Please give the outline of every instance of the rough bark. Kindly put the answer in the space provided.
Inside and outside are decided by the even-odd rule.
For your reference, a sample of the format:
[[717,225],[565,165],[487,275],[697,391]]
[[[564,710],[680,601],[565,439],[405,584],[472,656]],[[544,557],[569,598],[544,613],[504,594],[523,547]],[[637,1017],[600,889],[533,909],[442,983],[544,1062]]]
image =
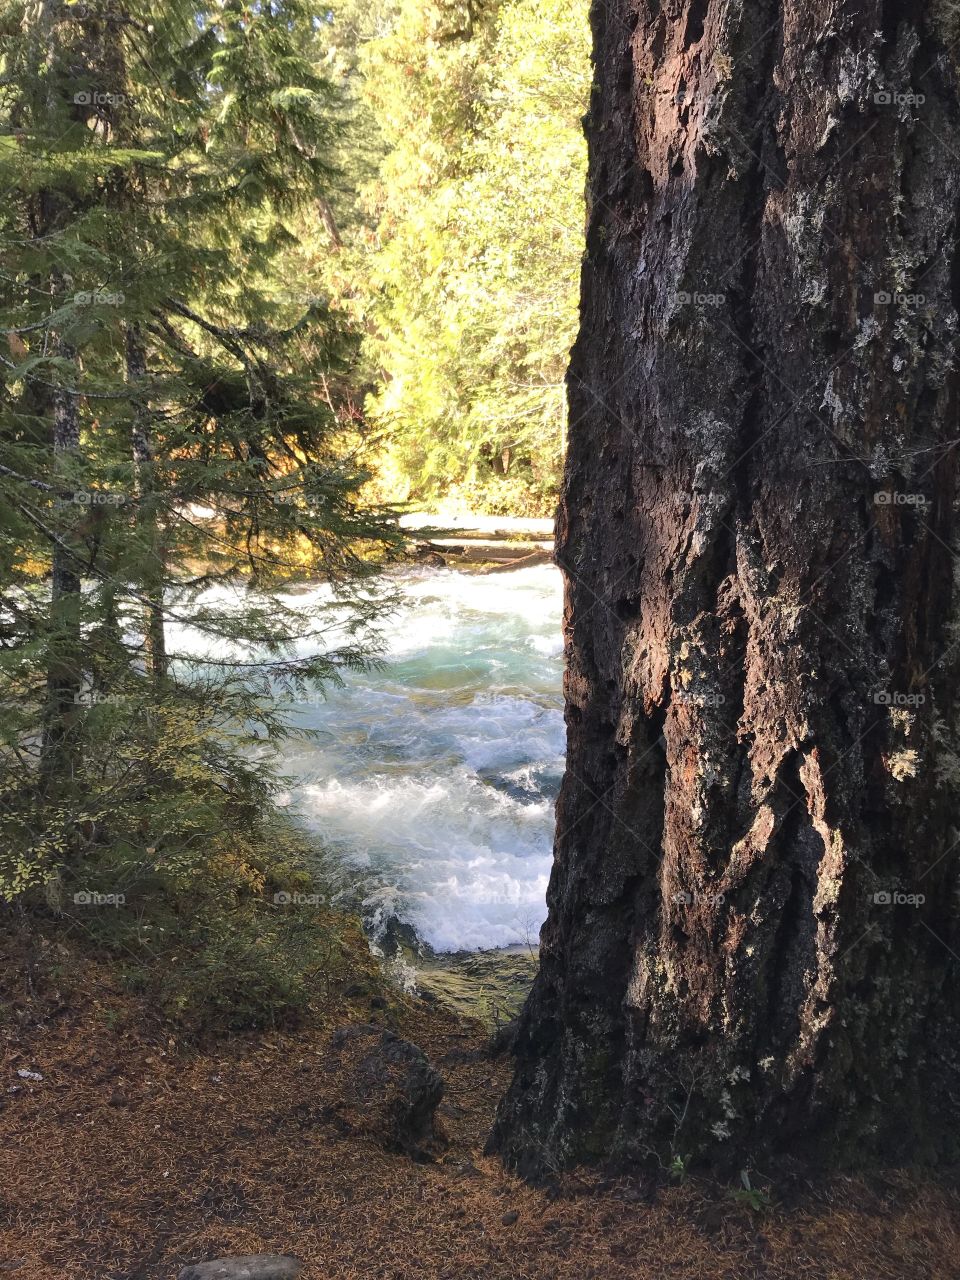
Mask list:
[[[69,764],[67,744],[71,722],[76,713],[75,696],[81,686],[76,666],[76,642],[80,634],[77,611],[80,589],[76,560],[62,535],[51,548],[51,595],[45,705],[43,712],[41,755],[42,772],[47,779],[64,771]],[[47,418],[53,458],[51,479],[56,489],[63,489],[70,462],[79,449],[79,424],[77,402],[66,387],[57,388],[45,380],[30,382],[38,413]],[[50,71],[53,65],[52,38],[55,22],[53,6],[41,0],[26,7],[21,19],[23,32],[29,44],[31,65]],[[43,190],[38,193],[31,215],[35,235],[50,235],[58,227],[62,204],[54,192]],[[48,337],[49,351],[70,362],[76,355],[55,332]],[[56,301],[63,290],[63,278],[56,273],[49,282],[50,295]],[[70,503],[62,496],[56,501],[59,514]],[[56,98],[51,92],[47,107],[55,110]],[[62,534],[62,519],[57,519],[58,534]]]
[[[55,385],[46,378],[39,383],[37,401],[48,417],[52,457],[52,482],[59,493],[51,557],[51,596],[48,643],[46,704],[44,708],[41,751],[41,772],[48,781],[61,781],[74,770],[73,729],[83,677],[81,650],[81,559],[75,545],[75,506],[63,493],[75,481],[76,465],[81,455],[80,409],[76,392],[79,365],[76,351],[61,331],[50,328],[45,341],[47,352],[58,357],[71,372],[59,371]],[[62,67],[88,56],[89,37],[82,24],[64,21],[55,4],[40,0],[25,9],[21,23],[32,50],[30,64],[47,87],[44,125],[62,121]],[[31,216],[35,236],[49,238],[62,231],[76,211],[76,197],[54,187],[39,190]],[[65,270],[55,266],[47,283],[53,306],[62,306],[67,300],[71,281]]]
[[[71,516],[59,515],[57,522],[58,539],[51,549],[51,579],[49,653],[47,668],[47,696],[44,716],[41,760],[44,776],[59,779],[73,768],[72,727],[77,715],[77,699],[81,686],[82,675],[80,655],[81,640],[80,615],[81,581],[78,570],[78,557],[70,543]],[[52,480],[61,489],[70,478],[72,465],[80,450],[80,434],[77,398],[70,387],[59,387],[50,394],[53,461]],[[75,361],[75,352],[63,342],[55,338],[57,354],[64,360]],[[58,497],[56,504],[58,513],[71,506],[69,497]]]
[[570,369],[570,447],[558,523],[558,558],[566,578],[568,768],[558,805],[558,831],[538,978],[521,1021],[514,1083],[501,1105],[491,1144],[524,1173],[536,1176],[575,1161],[693,1158],[742,1167],[779,1149],[819,1162],[955,1155],[958,1079],[957,801],[955,519],[960,110],[952,45],[960,36],[954,5],[873,0],[606,0],[593,6],[596,76],[588,123],[590,182],[581,330]]
[[162,681],[168,673],[164,605],[164,586],[166,571],[162,532],[156,507],[156,489],[154,481],[154,457],[149,408],[139,400],[147,377],[147,358],[140,325],[127,326],[125,342],[127,381],[136,394],[132,404],[131,441],[137,503],[137,524],[143,543],[144,562],[142,572],[143,594],[148,602],[144,609],[144,644],[148,670],[155,681]]
[[[118,36],[120,14],[104,15],[79,6],[75,11],[40,0],[25,9],[22,23],[32,49],[27,63],[46,87],[46,98],[33,125],[59,137],[68,121],[99,133],[108,141],[114,131],[109,106],[90,107],[75,100],[76,88],[100,84],[115,86],[126,82]],[[87,555],[77,534],[77,505],[67,496],[58,497],[53,532],[46,702],[43,721],[41,769],[49,784],[59,785],[75,768],[77,702],[90,666],[82,629],[82,575]],[[80,399],[81,361],[68,336],[51,326],[46,337],[47,351],[62,361],[55,385],[46,377],[39,382],[37,400],[48,418],[53,457],[52,480],[61,496],[74,486],[83,460]],[[32,229],[38,240],[63,233],[83,211],[86,199],[67,184],[40,189],[31,214]],[[52,305],[59,308],[69,301],[74,282],[65,266],[51,269],[48,284]],[[157,637],[162,655],[162,613]]]

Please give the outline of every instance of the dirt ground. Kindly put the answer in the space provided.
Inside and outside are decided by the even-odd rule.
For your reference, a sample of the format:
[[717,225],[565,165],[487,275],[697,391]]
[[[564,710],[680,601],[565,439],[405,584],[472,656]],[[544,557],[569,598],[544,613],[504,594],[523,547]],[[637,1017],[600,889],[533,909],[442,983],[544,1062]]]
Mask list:
[[[27,1280],[174,1280],[183,1264],[225,1255],[261,1252],[293,1253],[303,1261],[305,1280],[592,1280],[949,1280],[960,1275],[960,1197],[955,1180],[898,1172],[778,1186],[774,1169],[771,1205],[756,1210],[721,1187],[692,1179],[679,1186],[583,1174],[539,1190],[520,1183],[481,1153],[497,1098],[506,1083],[510,1062],[489,1058],[485,1030],[431,1003],[358,997],[333,1000],[307,1031],[241,1037],[202,1047],[183,1045],[97,971],[71,980],[69,999],[50,982],[28,989],[8,966],[0,1046],[0,1273]],[[349,1021],[379,1022],[420,1045],[446,1078],[446,1095],[439,1111],[447,1144],[432,1164],[389,1153],[344,1117],[331,1033]],[[43,1080],[24,1079],[17,1071],[39,1072]]]

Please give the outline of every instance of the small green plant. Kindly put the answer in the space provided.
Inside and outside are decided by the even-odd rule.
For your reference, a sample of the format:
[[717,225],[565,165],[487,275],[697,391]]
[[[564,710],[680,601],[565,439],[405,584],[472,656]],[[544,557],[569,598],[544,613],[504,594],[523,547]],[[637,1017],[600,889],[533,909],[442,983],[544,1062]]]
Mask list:
[[741,1170],[741,1187],[730,1191],[729,1198],[736,1203],[747,1207],[755,1213],[763,1213],[770,1209],[772,1202],[768,1193],[752,1186],[748,1170]]
[[687,1175],[690,1162],[692,1158],[690,1154],[681,1157],[679,1154],[675,1154],[668,1168],[668,1172],[671,1179],[681,1185],[685,1182]]

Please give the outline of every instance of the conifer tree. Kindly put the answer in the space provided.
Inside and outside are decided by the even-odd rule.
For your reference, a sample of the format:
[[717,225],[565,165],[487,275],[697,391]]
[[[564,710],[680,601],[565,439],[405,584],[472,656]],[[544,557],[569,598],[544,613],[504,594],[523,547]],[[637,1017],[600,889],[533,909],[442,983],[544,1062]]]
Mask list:
[[[337,678],[342,666],[367,662],[376,645],[370,628],[387,604],[371,577],[396,538],[390,513],[364,509],[357,497],[367,475],[356,453],[353,389],[358,338],[324,298],[307,296],[294,278],[304,225],[329,198],[340,107],[338,91],[322,71],[313,16],[298,0],[249,9],[235,2],[154,7],[95,0],[80,5],[8,4],[1,17],[6,41],[0,92],[1,322],[7,333],[0,392],[0,699],[8,714],[0,744],[0,891],[9,899],[36,885],[77,884],[99,864],[107,877],[182,883],[215,852],[242,849],[266,803],[271,775],[261,749],[290,731],[282,694]],[[282,587],[306,576],[327,581],[329,603],[308,618],[282,595]]]

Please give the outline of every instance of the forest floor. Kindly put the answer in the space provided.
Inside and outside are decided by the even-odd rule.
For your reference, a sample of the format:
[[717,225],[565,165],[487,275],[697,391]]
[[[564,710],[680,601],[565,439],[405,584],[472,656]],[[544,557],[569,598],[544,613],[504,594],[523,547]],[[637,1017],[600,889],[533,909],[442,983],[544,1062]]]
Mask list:
[[[509,1079],[509,1059],[491,1059],[485,1029],[435,1004],[394,996],[331,994],[308,1029],[236,1036],[203,1046],[183,1044],[93,961],[73,957],[65,984],[63,964],[34,966],[27,982],[9,954],[2,955],[3,1017],[0,1023],[0,1273],[26,1280],[174,1280],[186,1262],[254,1252],[292,1253],[304,1262],[303,1280],[557,1280],[921,1280],[960,1277],[960,1195],[956,1184],[901,1172],[777,1186],[770,1206],[758,1212],[723,1188],[692,1178],[679,1186],[582,1173],[540,1190],[522,1184],[481,1153],[497,1099]],[[334,1029],[349,1022],[378,1022],[421,1046],[446,1079],[446,1095],[438,1113],[446,1141],[435,1162],[421,1164],[389,1152],[346,1119],[338,1103],[345,1086],[329,1043]]]

